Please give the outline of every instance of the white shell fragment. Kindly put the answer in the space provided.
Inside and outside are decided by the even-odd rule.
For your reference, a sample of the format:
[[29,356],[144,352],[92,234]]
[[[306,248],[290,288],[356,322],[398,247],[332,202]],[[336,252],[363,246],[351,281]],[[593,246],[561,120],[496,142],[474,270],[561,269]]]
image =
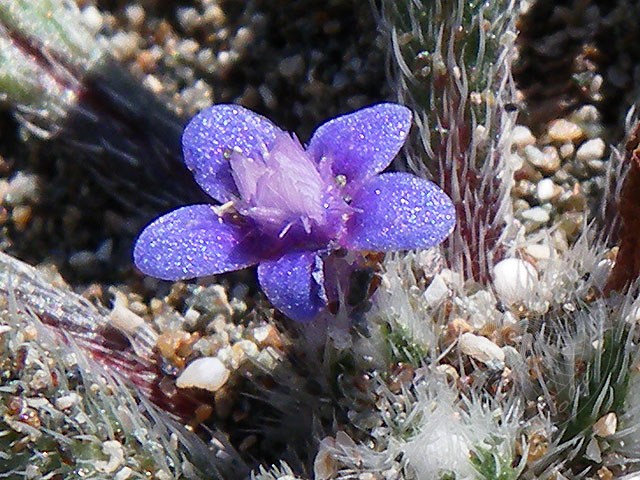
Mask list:
[[536,269],[529,262],[514,258],[509,258],[503,260],[496,264],[493,271],[494,283],[494,288],[498,297],[508,303],[513,303],[523,301],[531,297],[531,292],[533,292],[538,282],[538,275]]
[[220,360],[214,357],[201,357],[191,362],[175,381],[178,388],[188,388],[195,387],[214,392],[221,388],[229,378],[230,372]]
[[614,412],[610,412],[599,419],[593,426],[593,432],[600,437],[607,437],[614,434],[617,429],[617,417]]
[[502,349],[488,338],[467,332],[462,334],[458,340],[458,347],[461,352],[485,364],[490,368],[496,369],[500,369],[504,368],[505,354]]

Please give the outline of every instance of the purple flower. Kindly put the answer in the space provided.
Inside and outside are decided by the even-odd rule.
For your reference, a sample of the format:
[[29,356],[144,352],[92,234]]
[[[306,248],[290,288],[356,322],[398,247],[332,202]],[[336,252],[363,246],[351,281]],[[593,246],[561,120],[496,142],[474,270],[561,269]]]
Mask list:
[[186,127],[183,137],[185,162],[200,186],[221,205],[200,204],[182,207],[155,220],[140,234],[134,249],[134,262],[144,274],[167,280],[187,279],[236,270],[258,264],[258,282],[273,305],[292,319],[306,321],[314,317],[327,303],[323,264],[330,253],[340,248],[355,251],[389,251],[432,247],[443,241],[453,229],[455,222],[454,207],[446,194],[431,182],[407,173],[379,173],[388,166],[404,143],[411,125],[411,111],[405,107],[387,103],[372,106],[328,121],[317,129],[305,149],[294,136],[281,130],[266,118],[237,105],[215,105],[195,116]]

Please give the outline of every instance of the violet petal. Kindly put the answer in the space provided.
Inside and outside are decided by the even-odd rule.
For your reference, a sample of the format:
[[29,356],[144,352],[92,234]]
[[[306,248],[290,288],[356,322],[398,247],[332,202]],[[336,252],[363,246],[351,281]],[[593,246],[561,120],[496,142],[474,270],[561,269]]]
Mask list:
[[382,171],[389,165],[404,143],[411,126],[412,112],[402,105],[387,103],[380,103],[328,121],[317,128],[310,141],[307,150],[318,163],[324,155],[333,160],[332,167],[334,175],[345,175],[348,182],[354,182]]
[[194,174],[196,180],[203,190],[212,197],[222,203],[232,200],[232,195],[237,195],[237,190],[232,176],[227,153],[237,147],[247,157],[259,159],[264,151],[272,146],[277,134],[282,131],[268,119],[240,106],[228,104],[218,104],[204,110],[191,119],[184,131],[182,140],[185,164]]
[[432,247],[442,242],[451,232],[455,225],[455,209],[449,198],[436,184],[408,173],[386,173],[373,178],[355,193],[351,205],[356,211],[347,222],[345,235],[340,241],[341,245],[348,249],[371,251],[390,251]]
[[258,280],[264,292],[273,306],[293,320],[304,322],[311,320],[326,303],[326,297],[324,293],[324,287],[323,262],[317,252],[309,251],[288,253],[277,260],[259,263],[258,269]]
[[136,266],[145,274],[165,280],[173,280],[194,278],[241,269],[257,263],[255,259],[249,256],[239,245],[246,233],[242,228],[225,222],[215,212],[211,205],[202,204],[179,208],[157,219],[145,228],[136,241],[133,254]]

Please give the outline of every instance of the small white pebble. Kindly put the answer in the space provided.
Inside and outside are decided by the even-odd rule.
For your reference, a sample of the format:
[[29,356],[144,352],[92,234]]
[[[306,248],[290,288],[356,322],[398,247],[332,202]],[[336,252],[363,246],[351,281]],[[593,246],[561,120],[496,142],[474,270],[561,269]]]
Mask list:
[[523,301],[530,297],[535,288],[538,281],[538,275],[536,269],[528,262],[515,258],[507,258],[496,264],[493,271],[494,287],[497,295],[503,300],[509,303]]
[[596,138],[587,141],[582,144],[578,149],[576,153],[576,159],[580,161],[585,161],[603,158],[606,146],[604,141],[600,138]]
[[574,145],[571,143],[565,143],[560,147],[559,151],[562,158],[565,159],[569,157],[574,153],[575,149]]
[[188,388],[192,387],[199,388],[213,392],[219,390],[227,381],[230,375],[230,371],[225,366],[217,357],[202,357],[196,359],[189,364],[176,380],[176,384],[178,388]]
[[564,142],[577,140],[583,137],[584,133],[581,127],[577,124],[564,119],[559,119],[552,122],[549,126],[548,132],[549,136],[552,140]]
[[574,112],[571,118],[574,121],[580,123],[591,123],[596,122],[600,119],[600,115],[597,108],[593,105],[584,105]]
[[593,432],[597,435],[601,437],[607,437],[613,435],[617,430],[617,417],[614,412],[610,412],[599,419],[593,426]]
[[540,149],[533,145],[529,145],[525,147],[524,152],[526,158],[532,165],[537,166],[542,166],[545,162],[544,154]]
[[82,11],[82,21],[85,26],[94,34],[100,31],[104,23],[102,14],[99,9],[92,5],[87,5]]
[[127,59],[132,57],[136,52],[141,41],[140,36],[133,32],[128,33],[122,32],[118,32],[112,36],[110,41],[114,55],[119,59]]
[[4,200],[8,205],[16,205],[37,200],[38,194],[38,176],[31,174],[26,174],[22,172],[18,172],[10,181],[5,191]]
[[532,257],[537,260],[547,260],[551,258],[552,250],[550,246],[545,244],[533,244],[531,245],[527,245],[524,250],[528,254]]
[[144,77],[143,81],[143,85],[147,88],[153,92],[157,94],[162,92],[164,87],[158,78],[153,75],[149,74]]
[[114,479],[115,480],[126,480],[131,477],[134,473],[132,469],[128,467],[125,466],[115,474]]
[[528,127],[520,125],[516,125],[512,130],[511,139],[514,146],[519,147],[523,147],[534,144],[536,142],[536,138],[533,135]]
[[199,12],[195,8],[191,7],[182,7],[177,9],[176,14],[181,27],[188,32],[192,30],[198,26],[201,21],[201,16]]
[[254,38],[253,33],[250,28],[246,27],[240,27],[237,31],[232,41],[232,48],[236,51],[241,52],[247,49],[250,45]]
[[560,194],[562,190],[549,178],[542,178],[538,183],[536,187],[536,195],[539,201],[543,203],[547,202],[556,197]]
[[537,223],[545,223],[549,221],[550,216],[548,211],[541,207],[534,207],[529,209],[522,212],[521,213],[522,218],[526,220],[530,220]]
[[485,364],[491,368],[500,369],[504,368],[505,354],[500,347],[486,337],[467,332],[461,335],[458,340],[458,346],[461,352]]
[[107,461],[95,461],[94,463],[97,470],[106,473],[112,473],[124,463],[124,450],[122,444],[116,440],[104,441],[102,447],[103,453],[109,457]]
[[145,11],[143,7],[139,5],[133,4],[126,7],[125,11],[125,15],[132,26],[139,27],[144,23],[145,17]]
[[144,320],[128,308],[128,298],[121,292],[116,292],[114,297],[113,308],[109,315],[110,322],[118,329],[127,332],[133,332],[144,324]]
[[55,405],[58,410],[65,410],[70,408],[79,402],[81,398],[78,394],[74,392],[70,392],[69,394],[60,397],[55,400]]

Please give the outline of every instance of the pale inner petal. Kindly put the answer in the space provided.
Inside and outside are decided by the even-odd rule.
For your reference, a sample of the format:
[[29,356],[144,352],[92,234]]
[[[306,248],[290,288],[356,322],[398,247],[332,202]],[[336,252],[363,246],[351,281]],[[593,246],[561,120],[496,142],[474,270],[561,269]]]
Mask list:
[[325,180],[318,170],[318,166],[308,155],[298,141],[287,134],[282,132],[277,138],[273,147],[259,158],[246,157],[240,150],[231,151],[229,159],[232,175],[237,187],[240,197],[236,204],[238,212],[255,220],[262,228],[270,233],[283,237],[294,226],[302,227],[309,234],[314,227],[327,225],[327,214],[335,210],[335,200],[331,198],[334,188],[331,178]]

